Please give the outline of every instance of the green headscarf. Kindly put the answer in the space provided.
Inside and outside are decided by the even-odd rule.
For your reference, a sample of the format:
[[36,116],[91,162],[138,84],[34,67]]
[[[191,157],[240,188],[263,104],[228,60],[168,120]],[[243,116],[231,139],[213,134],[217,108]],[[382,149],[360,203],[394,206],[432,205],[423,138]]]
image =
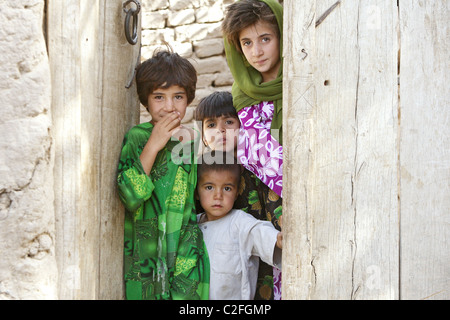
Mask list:
[[279,142],[282,143],[282,78],[283,62],[282,57],[283,49],[282,45],[283,23],[283,8],[279,2],[275,0],[258,0],[267,4],[271,9],[275,15],[278,23],[280,34],[280,53],[281,65],[276,79],[262,83],[262,75],[248,63],[243,53],[239,52],[234,45],[230,44],[226,38],[224,40],[226,56],[229,67],[234,78],[234,82],[232,88],[233,103],[237,111],[241,110],[242,108],[257,104],[263,101],[274,101],[274,113],[272,121],[271,129],[275,129],[279,130]]

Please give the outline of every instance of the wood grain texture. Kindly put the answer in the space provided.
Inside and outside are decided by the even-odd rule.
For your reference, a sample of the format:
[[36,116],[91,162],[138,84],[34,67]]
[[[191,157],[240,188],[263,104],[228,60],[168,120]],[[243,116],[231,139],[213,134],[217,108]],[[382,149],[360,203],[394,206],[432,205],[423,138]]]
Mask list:
[[400,1],[400,30],[401,48],[400,71],[401,121],[400,147],[401,179],[400,190],[401,212],[401,299],[441,299],[448,300],[450,296],[450,252],[449,248],[450,236],[450,98],[449,76],[450,66],[450,41],[449,34],[450,8],[448,0],[438,1]]
[[315,53],[315,32],[314,27],[315,1],[284,1],[285,21],[289,22],[284,24],[284,52],[283,105],[283,150],[284,154],[283,171],[283,188],[285,193],[283,200],[283,232],[284,236],[283,255],[282,295],[284,299],[306,299],[310,298],[315,285],[315,276],[312,262],[313,246],[313,226],[314,212],[312,207],[314,203],[313,190],[314,175],[312,146],[313,140],[314,111],[316,106],[316,97],[314,81]]
[[379,1],[376,6],[360,2],[341,2],[316,29],[312,21],[336,2],[332,1],[317,2],[313,1],[285,1],[285,19],[295,23],[285,23],[285,42],[284,115],[287,137],[285,145],[284,182],[285,190],[283,223],[285,235],[283,263],[283,299],[392,299],[398,297],[398,247],[399,232],[398,227],[397,174],[398,168],[397,121],[398,107],[397,76],[397,5],[391,1]]
[[123,136],[130,127],[138,122],[139,106],[134,87],[130,89],[125,88],[133,72],[139,52],[139,46],[129,46],[123,33],[124,14],[121,0],[90,2],[75,0],[64,1],[49,1],[48,6],[48,44],[52,78],[53,99],[52,103],[53,119],[53,133],[55,144],[55,205],[57,232],[56,251],[59,273],[59,298],[64,299],[118,299],[123,297],[122,259],[123,237],[123,209],[116,195],[115,174]]

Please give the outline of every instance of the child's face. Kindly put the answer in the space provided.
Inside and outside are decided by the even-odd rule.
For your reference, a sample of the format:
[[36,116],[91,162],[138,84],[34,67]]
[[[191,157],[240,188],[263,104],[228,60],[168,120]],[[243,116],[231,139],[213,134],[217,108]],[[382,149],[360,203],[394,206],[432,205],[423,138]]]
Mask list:
[[165,116],[170,113],[175,112],[179,113],[180,117],[182,120],[186,112],[187,104],[187,95],[185,89],[176,85],[170,87],[165,89],[161,88],[158,88],[151,93],[148,97],[148,110],[152,118],[151,123],[154,124],[161,120]]
[[239,177],[236,177],[236,173],[232,171],[226,170],[214,171],[216,170],[209,170],[204,173],[199,180],[197,186],[197,190],[200,201],[209,221],[217,220],[225,216],[232,208],[237,197],[238,189]]
[[255,24],[244,29],[240,32],[239,39],[242,50],[247,60],[256,70],[260,72],[263,78],[263,82],[274,80],[277,77],[279,69],[281,65],[280,55],[279,38],[271,25],[264,21],[260,21]]
[[237,145],[237,142],[239,133],[240,123],[238,118],[233,116],[222,116],[220,117],[205,118],[203,121],[203,140],[206,146],[207,145],[213,150],[223,151],[228,152],[234,150]]

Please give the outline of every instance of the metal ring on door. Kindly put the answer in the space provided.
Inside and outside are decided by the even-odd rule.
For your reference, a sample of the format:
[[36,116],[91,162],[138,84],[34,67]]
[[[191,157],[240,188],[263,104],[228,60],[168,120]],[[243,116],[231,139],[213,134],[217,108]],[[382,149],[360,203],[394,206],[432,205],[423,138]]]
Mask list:
[[[123,9],[126,14],[125,21],[125,35],[127,40],[130,44],[134,45],[137,43],[138,37],[138,19],[141,6],[140,2],[137,0],[129,0],[123,3]],[[136,8],[134,8],[126,9],[126,8],[132,1],[136,6]],[[130,19],[133,18],[132,27],[132,33],[130,33]]]

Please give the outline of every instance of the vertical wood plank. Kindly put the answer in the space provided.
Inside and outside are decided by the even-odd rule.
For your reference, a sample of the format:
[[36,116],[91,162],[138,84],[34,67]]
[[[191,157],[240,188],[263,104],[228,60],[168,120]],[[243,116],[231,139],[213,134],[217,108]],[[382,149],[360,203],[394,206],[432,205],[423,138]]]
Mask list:
[[100,189],[100,153],[99,144],[102,127],[99,121],[101,117],[101,94],[98,84],[102,79],[98,65],[102,58],[101,44],[102,40],[99,23],[100,8],[97,2],[90,3],[72,0],[64,2],[50,2],[48,7],[49,13],[49,53],[52,75],[53,100],[52,104],[54,129],[53,133],[56,148],[55,163],[55,209],[57,217],[57,249],[56,254],[60,271],[59,280],[59,298],[64,299],[95,299],[98,295],[98,282],[99,275],[98,260],[100,248],[98,235],[100,210],[98,203],[98,193]]
[[56,250],[59,272],[59,299],[119,299],[123,297],[122,259],[123,253],[123,210],[116,195],[115,174],[120,148],[124,133],[138,121],[139,107],[134,89],[124,88],[133,74],[140,46],[131,47],[126,41],[123,29],[124,17],[121,0],[93,2],[70,0],[64,2],[52,1],[48,3],[49,54],[52,76],[53,99],[52,103],[55,149],[55,205],[57,232]]
[[283,299],[310,299],[314,278],[314,272],[311,261],[312,247],[312,214],[311,205],[313,198],[311,185],[313,178],[310,141],[313,137],[312,126],[313,114],[316,104],[315,89],[313,80],[315,59],[315,32],[314,28],[315,0],[299,1],[288,0],[284,2],[284,37],[283,106],[283,126],[284,138],[283,187],[284,191],[283,206],[283,232],[284,236],[282,293]]
[[[352,200],[353,192],[352,179],[355,171],[356,143],[356,135],[357,129],[356,120],[359,51],[358,44],[358,8],[356,2],[343,2],[316,28],[316,53],[317,65],[314,79],[317,90],[317,105],[314,115],[314,141],[313,145],[315,178],[313,182],[314,194],[312,209],[314,213],[313,252],[312,264],[314,268],[316,285],[312,294],[312,299],[351,299],[353,290],[352,271],[357,243],[355,237],[355,208]],[[317,5],[316,17],[321,16],[335,1],[325,1]]]
[[401,299],[450,299],[450,253],[448,249],[450,238],[450,100],[449,74],[450,66],[449,54],[450,50],[449,35],[450,8],[447,0],[436,1],[400,1],[400,32],[401,40],[400,79],[401,114],[401,145],[400,149],[401,173]]
[[370,4],[365,2],[343,2],[313,31],[314,21],[336,2],[331,0],[318,3],[310,2],[285,2],[285,33],[284,124],[288,135],[284,147],[285,157],[284,170],[285,190],[283,228],[285,239],[283,262],[283,298],[291,299],[390,299],[398,297],[398,267],[397,136],[397,8],[395,2],[385,0]]
[[398,190],[398,144],[397,140],[398,124],[398,98],[397,75],[398,41],[397,31],[398,13],[396,2],[387,0],[372,2],[360,2],[358,7],[357,38],[358,56],[357,60],[358,76],[356,86],[355,117],[355,155],[352,176],[352,206],[354,221],[354,235],[352,253],[352,299],[398,299],[399,281],[399,209],[397,196]]
[[[124,299],[123,262],[123,243],[124,209],[119,199],[117,192],[116,175],[123,137],[128,130],[139,122],[139,103],[135,83],[128,89],[125,87],[133,76],[133,72],[139,57],[140,49],[140,40],[134,47],[127,42],[124,32],[124,23],[125,15],[122,9],[122,1],[103,0],[104,14],[102,24],[104,35],[102,73],[103,77],[102,88],[102,116],[101,121],[103,130],[99,147],[101,151],[101,188],[99,202],[101,215],[100,222],[100,245],[101,249],[99,258],[100,278],[100,286],[99,299]],[[140,23],[142,15],[140,13],[138,30],[140,30]]]
[[102,96],[99,84],[103,81],[101,72],[101,63],[103,59],[103,53],[102,46],[103,42],[102,27],[99,20],[104,13],[98,1],[94,2],[80,1],[79,34],[80,62],[80,80],[81,109],[80,120],[81,126],[80,139],[81,143],[79,152],[80,160],[80,198],[79,198],[77,219],[79,227],[79,233],[76,240],[80,267],[80,289],[77,298],[82,299],[97,299],[99,289],[99,265],[98,261],[101,248],[98,234],[101,209],[98,202],[99,192],[101,190],[100,177],[102,173],[101,152],[99,145],[103,129],[100,121],[102,112],[100,103]]
[[59,274],[59,297],[63,299],[77,299],[81,288],[80,277],[81,272],[80,259],[80,254],[77,240],[80,228],[78,218],[80,213],[79,202],[81,195],[81,176],[80,172],[81,164],[80,150],[81,146],[81,67],[80,46],[78,29],[80,25],[80,7],[77,1],[58,2],[53,1],[48,3],[48,26],[55,26],[48,28],[49,50],[49,56],[52,78],[52,96],[53,136],[55,144],[55,167],[54,171],[55,183],[56,246],[56,252]]

